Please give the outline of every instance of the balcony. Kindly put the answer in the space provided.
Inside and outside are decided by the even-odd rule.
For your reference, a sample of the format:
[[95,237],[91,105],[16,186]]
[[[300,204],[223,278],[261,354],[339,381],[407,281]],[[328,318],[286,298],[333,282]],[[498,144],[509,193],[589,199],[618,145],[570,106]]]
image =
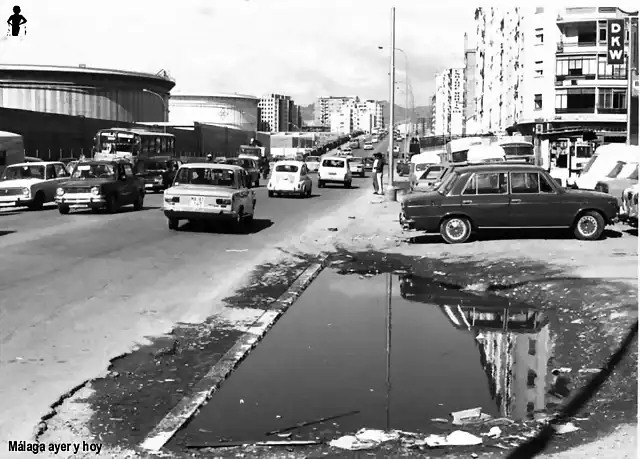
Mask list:
[[[596,79],[596,74],[583,74],[579,75],[556,75],[555,86],[563,86],[578,85],[577,80],[586,81],[592,81]],[[576,81],[576,83],[569,83],[573,81]]]
[[556,108],[555,110],[557,114],[595,114],[595,107],[588,107],[584,108]]
[[626,114],[627,112],[627,108],[604,108],[598,107],[598,114]]

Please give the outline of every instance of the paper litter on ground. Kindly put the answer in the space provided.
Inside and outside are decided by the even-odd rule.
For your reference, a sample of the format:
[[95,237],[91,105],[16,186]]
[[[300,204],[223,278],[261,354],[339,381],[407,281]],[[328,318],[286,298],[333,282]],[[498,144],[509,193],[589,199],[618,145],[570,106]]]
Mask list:
[[450,413],[453,418],[452,425],[459,425],[474,424],[484,422],[493,418],[490,415],[482,413],[482,408],[476,408],[460,411]]

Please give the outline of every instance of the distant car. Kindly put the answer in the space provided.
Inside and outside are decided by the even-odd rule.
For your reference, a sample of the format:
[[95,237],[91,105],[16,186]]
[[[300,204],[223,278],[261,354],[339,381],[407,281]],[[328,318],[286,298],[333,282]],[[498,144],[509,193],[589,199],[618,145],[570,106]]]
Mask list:
[[182,163],[171,156],[154,156],[152,157],[139,157],[134,167],[134,171],[137,176],[144,180],[145,192],[159,192],[164,190],[171,186],[177,170]]
[[341,150],[343,153],[350,154],[352,151],[351,147],[347,146],[343,147],[342,146]]
[[208,163],[191,163],[181,166],[177,173],[172,186],[165,191],[163,211],[168,220],[168,228],[176,231],[179,227],[180,220],[199,221],[228,222],[232,223],[236,229],[241,229],[253,220],[256,203],[256,196],[255,191],[249,189],[249,176],[245,169],[236,165]]
[[375,158],[371,157],[365,157],[363,160],[363,164],[365,172],[366,171],[372,171],[373,169],[373,165],[375,161]]
[[280,195],[290,194],[297,195],[301,197],[310,197],[312,193],[312,181],[308,174],[308,169],[305,163],[301,161],[280,161],[275,164],[274,170],[269,180],[267,187],[269,197]]
[[244,168],[249,175],[250,179],[249,187],[253,186],[258,187],[260,186],[260,170],[257,163],[254,159],[244,158],[230,158],[225,161],[225,164],[230,164],[237,165]]
[[393,147],[393,153],[397,154],[400,153],[400,147],[396,145],[396,146]]
[[347,158],[349,162],[349,166],[350,170],[353,175],[357,175],[361,177],[365,177],[365,175],[364,164],[362,158],[358,157],[350,157],[348,158]]
[[374,148],[373,143],[371,142],[366,142],[365,144],[364,142],[363,149],[366,150],[373,150]]
[[620,207],[620,219],[627,222],[630,226],[637,227],[638,225],[638,195],[640,191],[640,185],[637,184],[624,190],[621,197],[622,203]]
[[323,188],[328,183],[337,183],[341,184],[346,188],[350,188],[352,183],[352,174],[349,166],[349,162],[346,158],[334,156],[324,156],[322,160],[318,173],[318,188]]
[[144,180],[134,174],[132,166],[128,161],[110,160],[103,161],[95,160],[88,160],[79,162],[69,180],[56,189],[56,201],[60,214],[68,214],[71,208],[81,207],[95,209],[106,208],[107,212],[114,213],[122,206],[133,205],[134,210],[142,210],[145,196]]
[[305,165],[306,163],[309,172],[317,172],[320,165],[321,158],[318,156],[308,156],[305,160]]
[[571,228],[576,238],[582,240],[596,240],[600,238],[606,226],[615,222],[618,209],[617,199],[607,194],[591,191],[563,189],[543,168],[531,165],[507,163],[490,164],[456,167],[435,190],[406,196],[401,205],[400,223],[403,229],[424,231],[430,233],[439,232],[447,244],[462,243],[468,241],[473,232],[487,228]]
[[14,164],[6,167],[0,179],[0,207],[28,207],[32,210],[42,210],[44,203],[55,202],[56,189],[62,184],[69,180],[69,174],[62,162],[34,162]]

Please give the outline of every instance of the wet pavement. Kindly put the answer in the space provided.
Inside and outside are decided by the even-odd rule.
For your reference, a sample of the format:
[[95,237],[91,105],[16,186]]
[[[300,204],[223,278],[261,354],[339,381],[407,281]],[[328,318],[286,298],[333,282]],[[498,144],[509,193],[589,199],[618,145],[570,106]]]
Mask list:
[[[480,407],[486,415],[522,420],[544,410],[553,396],[561,399],[567,395],[566,381],[552,374],[548,364],[551,356],[550,325],[555,317],[531,306],[493,294],[463,291],[457,286],[405,273],[342,275],[329,268],[323,272],[187,426],[172,439],[168,448],[222,443],[284,440],[328,440],[362,428],[397,429],[427,433],[447,429],[451,412]],[[388,282],[390,278],[391,282],[391,342],[389,363],[387,359]],[[294,428],[302,422],[310,425]]]

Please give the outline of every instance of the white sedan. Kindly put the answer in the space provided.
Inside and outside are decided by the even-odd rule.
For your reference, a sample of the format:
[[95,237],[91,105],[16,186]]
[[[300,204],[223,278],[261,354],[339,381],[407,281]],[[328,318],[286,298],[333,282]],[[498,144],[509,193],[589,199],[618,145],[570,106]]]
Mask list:
[[284,160],[286,161],[278,161],[275,165],[267,186],[269,197],[291,194],[303,197],[311,197],[312,193],[312,183],[307,166],[304,162],[300,161]]

